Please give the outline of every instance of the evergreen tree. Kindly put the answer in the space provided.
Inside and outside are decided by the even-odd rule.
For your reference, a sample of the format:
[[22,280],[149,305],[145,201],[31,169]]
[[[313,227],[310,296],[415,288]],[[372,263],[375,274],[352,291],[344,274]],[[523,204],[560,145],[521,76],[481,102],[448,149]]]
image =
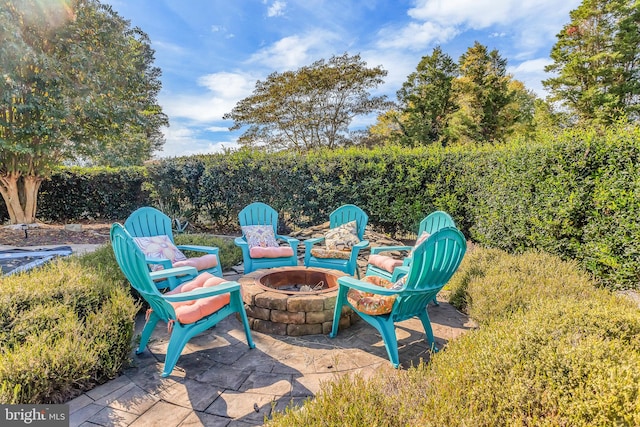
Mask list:
[[640,3],[636,0],[584,0],[580,6],[570,13],[571,21],[563,27],[551,52],[554,63],[546,67],[546,71],[555,73],[557,75],[542,82],[551,93],[550,101],[558,101],[573,114],[577,122],[609,124],[623,116],[636,121],[640,110],[640,77],[639,73],[640,55]]
[[446,142],[445,131],[450,114],[454,111],[455,105],[451,96],[452,84],[458,73],[458,67],[448,54],[443,53],[440,47],[436,47],[430,56],[424,56],[418,65],[416,71],[410,74],[397,95],[402,113],[401,119],[398,123],[400,129],[399,142],[404,145],[415,146],[437,142]]
[[523,120],[530,120],[533,113],[533,103],[531,102],[531,114],[525,115],[514,115],[512,111],[517,110],[518,106],[510,105],[517,100],[517,95],[525,99],[530,98],[523,86],[519,87],[513,86],[511,77],[506,72],[507,61],[500,56],[497,50],[488,51],[487,47],[476,41],[459,59],[460,77],[453,81],[454,98],[457,104],[458,110],[451,115],[448,130],[452,139],[462,143],[481,143],[502,141],[511,131],[514,124]]

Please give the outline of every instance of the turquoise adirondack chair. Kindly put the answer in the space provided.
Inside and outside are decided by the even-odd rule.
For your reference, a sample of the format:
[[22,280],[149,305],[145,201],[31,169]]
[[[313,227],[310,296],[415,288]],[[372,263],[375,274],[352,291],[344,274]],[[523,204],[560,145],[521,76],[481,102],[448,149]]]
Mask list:
[[[399,367],[398,345],[395,330],[395,323],[415,317],[420,319],[424,328],[429,346],[435,351],[437,350],[427,309],[427,305],[449,280],[459,266],[466,251],[466,240],[458,228],[446,227],[437,231],[414,248],[413,257],[405,282],[393,284],[389,282],[387,288],[366,281],[369,277],[359,280],[346,276],[338,279],[339,286],[330,337],[336,337],[343,304],[348,305],[364,320],[378,330],[382,337],[390,360],[394,367]],[[379,276],[372,279],[380,280]]]
[[[135,238],[168,238],[159,243],[163,248],[164,255],[177,253],[181,255],[181,251],[192,251],[206,254],[205,255],[178,262],[178,266],[189,265],[193,266],[200,272],[207,272],[222,278],[222,268],[219,257],[219,248],[206,246],[192,245],[175,245],[171,219],[161,211],[152,207],[141,207],[132,213],[123,224],[129,234]],[[156,283],[159,289],[167,288],[173,289],[181,283],[194,277],[189,275],[182,276],[172,276]],[[166,257],[158,257],[156,252],[155,257],[147,253],[147,264],[152,265],[161,265],[164,269],[173,267],[173,261]]]
[[197,272],[194,267],[167,268],[156,272],[149,272],[146,258],[131,236],[122,225],[116,223],[111,226],[110,238],[117,262],[129,282],[147,302],[150,308],[136,354],[143,352],[157,323],[161,320],[167,323],[171,333],[162,374],[163,378],[170,375],[187,342],[194,336],[214,326],[221,320],[234,313],[238,313],[242,323],[249,347],[255,348],[249,328],[248,320],[241,296],[241,286],[238,282],[226,281],[209,273],[201,273],[191,282],[186,282],[170,292],[161,294],[153,281],[154,278],[168,277],[186,273],[196,276]]
[[[411,251],[412,246],[382,246],[378,247],[372,247],[370,251],[371,255],[368,262],[365,275],[369,276],[374,275],[390,281],[395,282],[402,276],[408,273],[408,266],[411,261],[411,257],[406,257],[402,260],[396,260],[389,256],[380,254],[385,252],[396,251]],[[417,236],[420,237],[423,232],[431,234],[444,227],[456,227],[454,220],[448,213],[441,211],[434,211],[426,217],[420,222]],[[435,296],[433,299],[434,305],[439,305]],[[375,265],[371,262],[375,258]]]
[[350,222],[355,221],[356,225],[355,230],[357,237],[353,245],[350,252],[320,249],[320,245],[328,243],[326,236],[304,240],[305,250],[304,266],[308,267],[315,267],[333,269],[342,271],[352,276],[361,277],[357,265],[357,260],[360,250],[369,246],[369,242],[363,238],[366,226],[368,222],[368,215],[360,208],[352,204],[346,204],[331,212],[329,216],[330,228],[329,232],[335,231],[341,227],[345,227]]
[[[286,236],[277,234],[278,218],[278,213],[266,203],[254,202],[242,209],[238,216],[243,235],[234,239],[234,243],[242,250],[244,268],[244,272],[248,273],[259,269],[298,265],[297,252],[299,240]],[[286,243],[286,245],[279,246],[279,241]]]

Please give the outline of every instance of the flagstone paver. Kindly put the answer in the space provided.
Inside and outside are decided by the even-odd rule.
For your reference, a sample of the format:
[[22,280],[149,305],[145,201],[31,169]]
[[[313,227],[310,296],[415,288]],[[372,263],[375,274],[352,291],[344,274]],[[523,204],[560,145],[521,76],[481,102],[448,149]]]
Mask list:
[[[258,426],[275,410],[283,411],[288,405],[300,405],[320,391],[322,383],[334,380],[344,375],[359,375],[366,378],[381,370],[392,370],[381,336],[363,320],[340,332],[336,338],[330,339],[327,335],[279,336],[251,331],[257,348],[249,349],[240,323],[234,316],[230,316],[211,329],[192,339],[185,349],[171,375],[165,379],[160,376],[169,336],[165,328],[158,326],[154,332],[153,341],[141,355],[132,355],[132,365],[119,377],[81,395],[69,402],[71,426],[155,426],[172,427],[211,426],[237,427]],[[403,368],[418,364],[421,359],[428,360],[430,353],[420,321],[413,319],[399,323],[397,330],[400,358]],[[442,301],[439,306],[428,306],[437,345],[441,347],[474,326],[467,317]],[[142,315],[136,324],[136,334],[140,333],[144,320]]]

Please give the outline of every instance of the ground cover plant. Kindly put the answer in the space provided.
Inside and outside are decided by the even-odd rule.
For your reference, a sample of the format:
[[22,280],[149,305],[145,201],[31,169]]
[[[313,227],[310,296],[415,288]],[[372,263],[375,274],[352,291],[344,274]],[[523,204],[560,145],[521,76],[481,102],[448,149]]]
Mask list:
[[[61,259],[18,275],[0,277],[0,403],[52,403],[65,402],[81,392],[117,376],[130,362],[135,315],[145,308],[140,298],[134,293],[117,265],[111,246],[107,245],[92,253]],[[219,247],[223,270],[241,262],[242,254],[231,240],[204,234],[175,234],[176,244],[193,244]]]
[[110,262],[102,262],[110,257],[106,247],[100,251],[82,258],[75,256],[54,261],[29,272],[0,277],[0,401],[4,404],[27,403],[58,403],[67,401],[81,392],[115,377],[128,362],[130,357],[134,319],[139,308],[125,284],[119,270],[115,270]]
[[640,309],[623,297],[597,287],[571,262],[565,262],[556,257],[536,252],[513,256],[498,250],[478,248],[469,254],[450,283],[451,301],[478,318],[480,327],[447,344],[445,350],[433,355],[429,363],[399,371],[385,370],[367,381],[359,377],[343,377],[322,386],[322,391],[300,409],[287,409],[284,413],[275,412],[269,426],[315,425],[440,426],[562,425],[583,426],[638,425],[640,421]]

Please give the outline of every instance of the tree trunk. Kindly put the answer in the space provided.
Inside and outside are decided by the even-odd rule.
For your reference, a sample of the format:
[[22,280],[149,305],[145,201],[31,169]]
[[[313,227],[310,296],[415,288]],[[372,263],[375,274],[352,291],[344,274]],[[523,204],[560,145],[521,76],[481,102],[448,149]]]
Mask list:
[[24,177],[24,211],[25,223],[29,224],[34,223],[36,219],[37,197],[38,191],[43,179],[40,177],[32,175]]
[[29,224],[35,222],[35,216],[37,205],[37,195],[42,179],[41,177],[33,176],[22,177],[20,173],[15,172],[0,175],[0,192],[6,204],[10,219],[10,224]]

